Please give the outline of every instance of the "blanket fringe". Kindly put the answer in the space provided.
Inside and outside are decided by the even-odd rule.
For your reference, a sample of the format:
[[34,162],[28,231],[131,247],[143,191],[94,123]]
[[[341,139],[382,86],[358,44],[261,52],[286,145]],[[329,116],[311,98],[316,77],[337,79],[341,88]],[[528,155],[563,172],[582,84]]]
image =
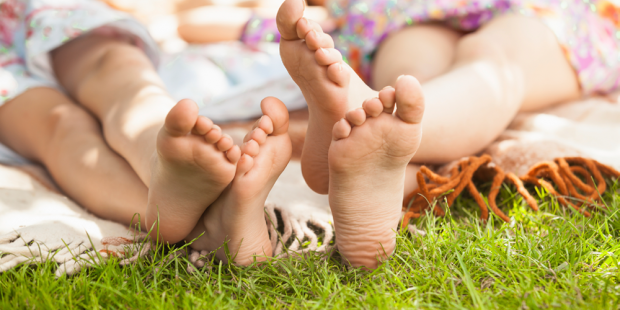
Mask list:
[[[278,206],[272,203],[265,204],[265,220],[268,227],[270,239],[273,251],[273,256],[279,258],[286,258],[290,256],[302,255],[309,252],[313,252],[330,253],[335,247],[335,243],[332,242],[334,237],[334,230],[331,223],[313,218],[309,219],[298,219],[285,209]],[[191,273],[196,271],[204,267],[206,262],[212,259],[212,253],[205,251],[190,250],[187,271]],[[319,232],[319,234],[309,226],[314,226]],[[319,238],[322,233],[323,237]]]
[[480,157],[470,157],[461,160],[450,169],[450,177],[445,177],[435,173],[423,165],[417,175],[418,188],[405,197],[403,204],[404,217],[401,226],[406,228],[411,218],[417,218],[424,215],[430,208],[436,216],[445,216],[445,211],[440,207],[438,202],[441,198],[445,199],[447,207],[451,207],[456,199],[466,188],[480,208],[482,221],[488,220],[489,214],[487,204],[474,183],[474,179],[493,182],[488,197],[488,205],[495,214],[505,222],[509,222],[510,218],[497,207],[496,200],[503,183],[512,184],[523,197],[532,210],[538,211],[538,206],[536,200],[525,187],[523,183],[528,183],[538,187],[542,187],[555,197],[562,206],[569,207],[587,217],[592,216],[587,209],[606,208],[601,202],[601,195],[606,191],[607,187],[604,176],[619,179],[620,173],[611,167],[592,159],[577,157],[556,158],[553,162],[543,162],[533,166],[525,175],[518,177],[512,173],[506,173],[499,167],[492,163],[490,155],[484,155]]

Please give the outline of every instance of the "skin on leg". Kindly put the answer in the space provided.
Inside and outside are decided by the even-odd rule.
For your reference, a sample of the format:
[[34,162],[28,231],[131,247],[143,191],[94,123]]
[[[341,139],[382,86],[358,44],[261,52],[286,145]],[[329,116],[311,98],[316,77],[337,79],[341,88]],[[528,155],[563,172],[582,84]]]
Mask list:
[[52,57],[55,72],[62,86],[101,122],[106,142],[118,153],[125,158],[149,189],[146,217],[147,228],[157,225],[151,236],[170,243],[181,241],[191,231],[206,208],[212,204],[233,179],[240,154],[239,147],[234,145],[231,138],[221,133],[221,129],[206,117],[198,116],[198,106],[190,100],[182,100],[176,104],[168,95],[162,82],[147,56],[140,50],[127,42],[103,36],[92,34],[72,41],[53,52]]
[[[424,133],[420,147],[412,162],[442,163],[477,153],[494,140],[508,125],[518,111],[529,111],[579,97],[580,93],[575,73],[563,54],[555,36],[548,27],[538,20],[517,15],[504,15],[496,18],[474,33],[466,35],[458,42],[455,52],[455,62],[448,72],[430,80],[421,86],[426,97],[427,107],[423,123]],[[389,68],[382,72],[383,68],[375,65],[375,74],[381,76],[390,75]],[[387,49],[398,47],[394,44],[380,48],[386,54],[398,53]],[[401,63],[411,61],[401,58],[393,62]],[[408,41],[405,32],[401,40]],[[392,76],[385,79],[389,80],[397,77]]]
[[151,178],[151,162],[155,154],[157,136],[168,113],[176,103],[167,95],[165,87],[150,61],[142,51],[128,43],[110,38],[93,34],[76,39],[64,45],[52,52],[53,67],[59,81],[72,97],[95,116],[102,124],[104,136],[110,147],[127,160],[144,183],[148,186]]
[[462,34],[443,25],[437,24],[422,24],[405,28],[392,34],[381,43],[373,59],[372,68],[372,81],[374,89],[382,89],[387,86],[394,86],[397,78],[402,75],[410,75],[415,77],[422,83],[447,72],[454,63],[457,44]]
[[8,146],[24,156],[45,166],[61,189],[70,197],[93,213],[103,218],[129,225],[135,214],[134,225],[140,217],[140,225],[144,230],[147,199],[147,189],[126,161],[108,147],[103,138],[99,124],[93,117],[57,90],[43,87],[28,90],[0,107],[0,142]]

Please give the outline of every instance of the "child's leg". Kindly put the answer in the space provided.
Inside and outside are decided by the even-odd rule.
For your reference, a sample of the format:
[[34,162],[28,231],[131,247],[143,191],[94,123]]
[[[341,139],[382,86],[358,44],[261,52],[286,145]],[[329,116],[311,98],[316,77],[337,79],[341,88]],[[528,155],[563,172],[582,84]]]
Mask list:
[[[389,158],[380,156],[377,149],[366,149],[375,145],[374,139],[383,141],[382,149],[387,153],[391,150],[416,150],[412,140],[422,133],[418,125],[399,132],[401,140],[388,138],[387,125],[376,129],[374,137],[366,137],[365,144],[356,132],[363,132],[365,116],[375,116],[367,110],[370,105],[376,105],[377,99],[365,99],[379,96],[385,112],[391,112],[396,95],[397,114],[406,124],[409,118],[398,114],[413,114],[421,118],[425,96],[427,109],[423,123],[424,137],[414,160],[433,161],[446,161],[473,154],[488,144],[500,134],[521,107],[527,109],[576,97],[579,93],[577,81],[554,36],[548,28],[538,21],[519,16],[506,16],[498,18],[476,33],[464,37],[457,46],[455,63],[447,73],[429,81],[421,89],[407,78],[397,84],[396,93],[390,87],[378,94],[361,82],[343,62],[330,37],[322,32],[317,24],[301,18],[303,6],[298,0],[287,0],[278,13],[278,24],[283,40],[280,45],[282,59],[292,77],[300,87],[309,105],[310,119],[302,162],[305,177],[310,187],[320,192],[329,192],[336,228],[341,227],[338,238],[339,245],[353,250],[344,256],[355,265],[367,264],[372,256],[383,249],[389,255],[389,250],[383,245],[393,245],[392,235],[385,232],[396,227],[393,216],[400,214],[402,200],[374,201],[378,193],[370,188],[360,193],[359,189],[372,184],[389,197],[401,196],[404,184],[391,182],[405,176],[405,166],[399,167],[400,157]],[[378,156],[378,162],[368,165],[354,165],[346,169],[340,160],[365,149],[369,156]],[[344,141],[338,152],[332,150],[341,137]],[[381,169],[391,161],[396,166],[395,170]],[[326,129],[336,123],[331,136]],[[330,142],[329,154],[321,153]],[[352,109],[363,105],[365,113]],[[394,185],[386,189],[382,183]],[[306,149],[318,151],[306,153]]]
[[198,106],[187,99],[175,104],[168,95],[152,64],[143,52],[131,45],[110,38],[93,35],[89,35],[68,43],[53,53],[53,65],[59,81],[78,102],[94,114],[101,122],[106,142],[117,152],[126,159],[149,189],[149,198],[146,217],[148,228],[159,219],[158,226],[161,239],[173,243],[182,240],[193,229],[202,213],[221,193],[234,177],[236,163],[240,155],[239,149],[228,136],[222,136],[221,130],[205,117],[198,116]]
[[[303,9],[301,2],[289,0],[283,4],[278,16],[279,28],[282,35],[281,54],[284,63],[292,77],[301,88],[308,102],[310,115],[308,133],[305,144],[309,144],[311,134],[323,133],[331,127],[329,154],[321,158],[328,159],[328,171],[321,171],[321,176],[327,175],[330,180],[322,180],[324,185],[328,185],[329,198],[337,236],[337,246],[344,259],[354,266],[364,266],[375,269],[378,261],[392,254],[395,247],[395,232],[401,212],[406,167],[418,148],[422,133],[421,121],[424,110],[424,101],[419,82],[409,75],[399,79],[394,88],[388,87],[378,93],[368,89],[358,89],[354,96],[371,95],[359,98],[349,97],[348,89],[357,83],[351,69],[342,62],[342,56],[334,48],[330,37],[322,32],[319,26],[301,18]],[[363,104],[363,109],[355,108],[347,111],[350,103]],[[313,121],[317,131],[311,131]],[[309,163],[302,161],[302,169]],[[321,136],[312,142],[320,141]],[[303,156],[307,155],[305,146]]]
[[422,84],[429,80],[447,72],[455,61],[456,48],[462,34],[443,25],[437,24],[423,24],[406,28],[391,35],[382,42],[374,57],[372,82],[374,89],[381,89],[387,86],[394,86],[397,77],[404,74],[415,76]]
[[[455,63],[447,73],[429,81],[423,85],[427,108],[423,122],[424,134],[420,148],[413,159],[414,162],[444,162],[475,154],[492,142],[508,125],[519,110],[525,111],[537,109],[553,104],[576,98],[581,94],[576,75],[566,58],[554,35],[548,27],[538,20],[517,15],[507,15],[496,18],[474,33],[464,36],[459,42],[456,49]],[[401,63],[406,63],[411,60],[405,58],[397,61]]]
[[[414,162],[445,162],[476,153],[486,146],[501,133],[520,109],[527,110],[577,97],[580,91],[575,74],[565,57],[553,33],[541,21],[521,16],[502,16],[494,20],[481,29],[460,39],[454,52],[455,61],[446,73],[425,83],[423,88],[428,106],[424,120],[424,135],[420,148],[413,159]],[[332,39],[322,34],[319,26],[302,18],[301,23],[308,23],[306,27],[318,30],[318,35],[309,33],[322,41],[318,45],[307,48],[299,41],[285,39],[298,37],[296,33],[280,28],[282,34],[281,53],[284,64],[300,87],[308,103],[310,114],[307,136],[302,157],[302,170],[309,187],[320,193],[328,193],[328,168],[326,151],[332,138],[328,128],[349,109],[359,107],[366,98],[376,96],[376,92],[364,84],[355,74],[351,74],[350,80],[326,83],[327,75],[315,80],[312,71],[314,55],[322,52],[318,47],[333,47]],[[385,58],[403,53],[400,49],[407,47],[412,38],[403,38],[400,43],[387,41],[388,45],[380,47],[374,67],[376,73],[383,82],[392,81],[400,74],[415,74],[417,70],[399,71],[393,68],[417,68],[424,59],[405,57],[401,59]],[[297,1],[286,1],[280,11],[280,25],[297,23],[294,19],[284,20],[286,15],[302,8]],[[413,31],[405,31],[404,35],[412,36]],[[385,70],[376,64],[386,64]],[[338,53],[329,57],[341,57]]]
[[[45,165],[56,182],[64,192],[96,215],[129,225],[134,214],[139,214],[141,227],[145,228],[145,215],[147,200],[147,189],[125,160],[109,148],[103,139],[99,124],[91,115],[55,89],[41,87],[28,90],[0,107],[0,141],[24,156]],[[137,215],[133,223],[137,223]]]

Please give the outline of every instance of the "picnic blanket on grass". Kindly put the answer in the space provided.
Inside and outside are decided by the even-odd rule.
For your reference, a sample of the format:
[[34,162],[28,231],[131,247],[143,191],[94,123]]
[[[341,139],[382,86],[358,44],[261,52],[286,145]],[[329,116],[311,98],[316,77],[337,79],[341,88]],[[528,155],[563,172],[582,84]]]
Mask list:
[[[114,256],[120,258],[120,264],[127,264],[149,253],[150,243],[143,232],[137,232],[117,223],[97,218],[60,193],[42,169],[20,163],[16,158],[10,159],[10,151],[0,149],[0,155],[4,160],[17,166],[0,166],[0,273],[23,263],[34,264],[50,260],[58,263],[57,275],[72,274],[87,266],[100,263]],[[520,176],[524,174],[534,165],[561,157],[581,157],[593,159],[620,171],[620,105],[617,100],[602,98],[591,98],[565,104],[535,113],[520,113],[506,131],[483,152],[491,157],[491,164]],[[270,226],[270,236],[276,257],[307,251],[327,252],[336,245],[333,241],[334,233],[327,197],[312,192],[306,185],[302,176],[299,162],[293,160],[276,183],[265,206],[266,224]],[[203,267],[206,252],[191,251],[188,255],[191,269]],[[408,227],[414,233],[421,233],[414,227]]]

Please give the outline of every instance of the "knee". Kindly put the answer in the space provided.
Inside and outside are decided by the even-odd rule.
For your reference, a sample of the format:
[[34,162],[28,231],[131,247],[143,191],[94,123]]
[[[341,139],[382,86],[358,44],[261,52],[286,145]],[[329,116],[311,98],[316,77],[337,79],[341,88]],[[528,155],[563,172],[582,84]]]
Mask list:
[[495,33],[481,31],[480,33],[474,33],[466,36],[458,43],[455,68],[462,66],[468,65],[471,70],[490,87],[489,94],[493,95],[497,102],[508,102],[512,104],[516,104],[522,100],[526,82],[525,78],[526,74],[526,67],[523,63],[523,60],[518,58],[520,54],[515,54],[510,44],[503,40],[499,40]]
[[463,37],[458,44],[457,49],[457,57],[463,59],[486,59],[523,64],[529,59],[537,57],[528,57],[528,55],[538,55],[541,51],[558,45],[557,38],[553,32],[543,23],[537,19],[531,18],[516,14],[509,14],[497,17],[492,20],[476,31]]
[[497,41],[491,36],[484,33],[473,33],[463,37],[457,45],[456,52],[456,62],[457,64],[465,62],[478,61],[489,61],[498,64],[503,65],[507,63],[509,59],[506,48],[502,43]]
[[75,141],[83,138],[83,137],[95,135],[99,133],[100,129],[98,122],[87,112],[83,109],[73,104],[64,104],[53,108],[50,112],[48,122],[48,129],[51,134],[51,145],[63,145],[71,141]]

